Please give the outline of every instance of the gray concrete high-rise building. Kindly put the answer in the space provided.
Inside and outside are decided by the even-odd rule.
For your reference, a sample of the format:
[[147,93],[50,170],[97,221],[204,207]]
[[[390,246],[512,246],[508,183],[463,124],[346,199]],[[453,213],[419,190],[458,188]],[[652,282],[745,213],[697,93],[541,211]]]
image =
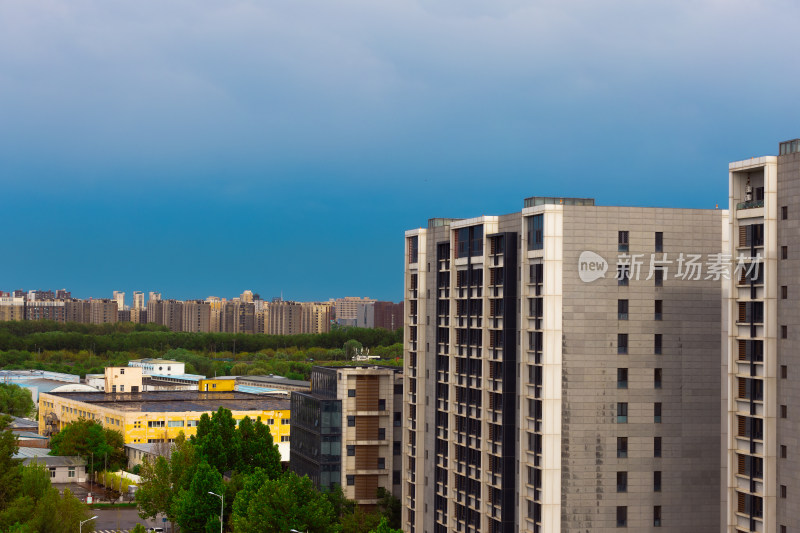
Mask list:
[[721,385],[722,293],[722,235],[727,229],[727,211],[711,210],[595,206],[591,199],[533,197],[526,199],[521,213],[465,219],[430,219],[427,227],[406,231],[404,325],[404,350],[403,529],[409,533],[482,532],[606,532],[625,527],[632,531],[715,532],[720,530]]
[[800,285],[800,139],[779,143],[779,154],[729,163],[730,223],[725,234],[726,243],[738,267],[727,284],[726,336],[724,345],[723,428],[723,531],[729,533],[748,532],[781,533],[800,530],[800,509],[795,503],[800,490],[800,388],[793,380],[800,372],[795,344],[800,338],[800,309],[797,304]]

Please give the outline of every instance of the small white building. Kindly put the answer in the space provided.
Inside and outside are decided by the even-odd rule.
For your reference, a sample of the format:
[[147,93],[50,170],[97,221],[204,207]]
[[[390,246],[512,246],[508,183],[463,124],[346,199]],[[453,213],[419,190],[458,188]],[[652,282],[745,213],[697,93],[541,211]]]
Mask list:
[[128,366],[133,367],[138,367],[142,368],[143,375],[147,376],[152,375],[181,375],[185,374],[185,363],[172,360],[146,358],[142,359],[134,360],[129,361]]

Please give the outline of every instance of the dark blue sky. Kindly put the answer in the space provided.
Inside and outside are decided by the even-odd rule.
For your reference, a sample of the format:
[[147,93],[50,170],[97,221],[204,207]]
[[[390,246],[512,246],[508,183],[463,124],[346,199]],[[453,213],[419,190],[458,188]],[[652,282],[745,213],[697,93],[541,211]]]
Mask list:
[[356,294],[397,301],[402,299],[403,230],[424,225],[429,217],[467,217],[518,211],[527,195],[594,196],[600,204],[712,208],[727,201],[727,162],[777,152],[778,141],[800,137],[797,3],[786,1],[516,1],[438,0],[244,2],[174,1],[8,2],[0,4],[0,175],[4,229],[0,290],[66,287],[79,297],[109,297],[113,290],[155,290],[170,298],[232,297],[247,288],[264,295],[309,301]]

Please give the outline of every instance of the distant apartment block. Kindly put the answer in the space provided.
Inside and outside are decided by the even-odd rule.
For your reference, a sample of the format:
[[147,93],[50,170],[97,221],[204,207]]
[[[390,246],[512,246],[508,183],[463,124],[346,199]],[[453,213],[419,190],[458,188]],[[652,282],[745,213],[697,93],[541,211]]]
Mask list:
[[90,318],[89,322],[93,324],[116,323],[118,320],[118,309],[116,300],[104,299],[98,299],[96,300],[90,300],[89,303]]
[[133,304],[132,309],[137,310],[145,309],[145,305],[144,294],[142,291],[134,291],[133,296]]
[[9,296],[0,297],[0,321],[21,321],[25,319],[25,300],[21,297]]
[[366,297],[347,297],[334,300],[334,313],[337,323],[345,325],[353,325],[358,316],[359,303],[360,304],[371,302],[375,302],[376,300]]
[[[406,231],[404,349],[403,529],[408,533],[483,532],[590,532],[635,531],[720,531],[720,374],[721,304],[723,278],[714,274],[721,259],[721,234],[727,226],[727,211],[595,206],[591,199],[533,197],[525,200],[521,213],[461,219],[430,219],[427,227]],[[692,256],[706,268],[698,279],[687,274],[686,259]]]

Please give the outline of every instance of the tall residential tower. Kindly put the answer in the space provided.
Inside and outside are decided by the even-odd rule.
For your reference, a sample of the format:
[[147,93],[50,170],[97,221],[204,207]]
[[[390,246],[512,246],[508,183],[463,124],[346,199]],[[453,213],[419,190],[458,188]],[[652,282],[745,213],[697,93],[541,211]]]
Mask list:
[[535,197],[526,199],[521,213],[458,220],[430,219],[427,228],[406,231],[405,280],[405,422],[402,506],[404,530],[411,533],[480,532],[602,532],[624,527],[634,531],[719,531],[721,342],[722,237],[727,211],[597,206],[589,199]]

